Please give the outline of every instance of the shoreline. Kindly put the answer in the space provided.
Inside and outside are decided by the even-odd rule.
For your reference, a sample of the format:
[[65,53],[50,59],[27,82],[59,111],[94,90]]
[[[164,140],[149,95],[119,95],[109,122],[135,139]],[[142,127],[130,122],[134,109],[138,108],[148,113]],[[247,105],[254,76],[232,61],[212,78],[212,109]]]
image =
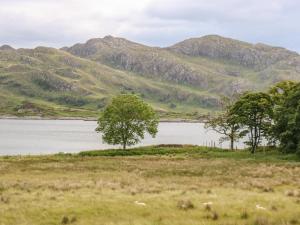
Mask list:
[[[11,116],[7,115],[9,116],[0,116],[0,120],[72,120],[91,121],[97,121],[97,118],[93,117],[49,117],[31,116],[27,116],[21,117],[15,116]],[[160,121],[158,122],[169,123],[203,123],[204,121],[205,120],[186,119],[179,119],[181,118],[175,119],[162,118],[158,120]]]

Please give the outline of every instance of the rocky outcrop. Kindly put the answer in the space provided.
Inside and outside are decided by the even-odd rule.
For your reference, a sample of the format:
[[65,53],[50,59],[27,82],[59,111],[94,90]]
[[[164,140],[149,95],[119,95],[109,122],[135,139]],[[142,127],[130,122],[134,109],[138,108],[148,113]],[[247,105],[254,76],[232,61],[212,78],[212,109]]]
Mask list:
[[119,70],[128,71],[140,76],[146,77],[153,80],[188,86],[215,94],[220,95],[230,95],[237,89],[241,92],[248,90],[262,89],[271,83],[285,79],[293,79],[300,80],[299,65],[300,56],[296,53],[282,48],[269,46],[262,44],[253,44],[213,35],[198,38],[189,39],[169,47],[165,48],[150,47],[129,41],[123,38],[119,38],[108,36],[101,38],[92,39],[83,44],[77,44],[69,48],[66,47],[62,49],[74,55],[101,63]]
[[207,87],[208,83],[207,76],[205,73],[197,72],[187,66],[178,60],[177,60],[169,53],[161,49],[149,47],[132,42],[122,38],[115,38],[111,36],[105,36],[107,37],[96,39],[92,39],[83,44],[77,44],[69,48],[62,48],[65,50],[77,56],[90,59],[115,67],[115,68],[129,71],[151,78],[174,82],[180,84],[193,85],[202,88]]
[[195,38],[189,39],[174,45],[168,48],[167,49],[176,53],[191,56],[202,56],[207,57],[213,59],[221,60],[225,60],[229,62],[235,63],[242,66],[259,69],[263,69],[271,65],[283,60],[291,59],[295,57],[299,57],[299,55],[295,52],[290,51],[283,48],[276,47],[272,47],[267,45],[261,44],[255,44],[255,45],[215,35],[211,35],[200,38]]
[[114,65],[116,68],[134,72],[135,73],[143,75],[150,78],[157,79],[174,82],[180,84],[184,84],[188,85],[197,86],[201,88],[207,87],[208,81],[205,74],[198,73],[190,68],[179,62],[162,56],[155,52],[151,52],[144,54],[131,54],[127,52],[118,52],[118,53],[105,56],[105,62]]

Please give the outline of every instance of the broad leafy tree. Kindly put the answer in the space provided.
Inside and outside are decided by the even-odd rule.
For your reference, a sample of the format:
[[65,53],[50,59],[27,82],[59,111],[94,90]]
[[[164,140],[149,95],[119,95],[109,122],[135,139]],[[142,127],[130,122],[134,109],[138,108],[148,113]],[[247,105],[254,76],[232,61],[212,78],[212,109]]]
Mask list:
[[106,108],[98,120],[98,126],[96,129],[97,132],[101,132],[102,134],[103,141],[109,144],[117,145],[121,144],[125,150],[127,146],[131,146],[138,143],[142,139],[144,138],[146,131],[154,138],[157,132],[158,123],[158,119],[153,109],[149,105],[142,101],[142,99],[135,95],[123,94],[113,98],[111,103]]
[[294,84],[290,86],[285,92],[286,94],[283,96],[281,96],[281,101],[274,110],[274,124],[272,127],[272,133],[276,139],[280,142],[280,145],[284,152],[289,153],[296,153],[300,154],[300,83]]
[[269,143],[274,145],[275,146],[280,142],[280,138],[281,130],[286,126],[283,126],[283,117],[285,117],[285,109],[284,105],[286,102],[291,93],[294,89],[296,87],[297,83],[292,81],[281,81],[270,88],[268,92],[272,100],[273,104],[273,122],[271,127],[270,128],[268,137],[269,139]]
[[242,136],[248,134],[249,141],[245,143],[251,147],[251,153],[254,153],[261,142],[263,136],[268,134],[271,125],[271,121],[273,113],[273,104],[271,98],[268,94],[261,92],[256,93],[247,93],[242,96],[233,106],[230,110],[230,114],[234,116],[234,121],[244,128],[240,133]]

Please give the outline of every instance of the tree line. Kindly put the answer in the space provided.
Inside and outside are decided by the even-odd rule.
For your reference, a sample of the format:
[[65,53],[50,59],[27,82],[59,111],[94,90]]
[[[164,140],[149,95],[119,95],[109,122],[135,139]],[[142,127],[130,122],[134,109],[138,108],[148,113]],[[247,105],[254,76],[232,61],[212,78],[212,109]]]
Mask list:
[[247,92],[243,94],[236,94],[230,97],[224,97],[222,102],[223,112],[216,117],[210,119],[206,122],[206,126],[225,136],[219,141],[230,140],[230,148],[233,149],[236,141],[244,137],[248,137],[246,143],[250,148],[251,153],[255,153],[262,142],[262,140],[266,140],[269,146],[279,147],[280,150],[285,153],[296,153],[300,155],[300,83],[289,81],[282,81],[273,86],[266,92]]
[[[234,149],[234,143],[240,139],[247,137],[246,143],[249,147],[251,153],[255,153],[263,140],[267,141],[269,146],[278,147],[285,153],[298,153],[300,156],[300,83],[289,81],[283,81],[273,86],[266,92],[248,92],[241,94],[235,94],[230,97],[223,97],[222,102],[222,113],[215,117],[209,119],[205,124],[206,128],[212,129],[223,135],[220,141],[230,141],[230,148]],[[103,141],[109,144],[121,144],[124,149],[139,142],[148,133],[154,138],[158,130],[158,118],[153,108],[143,101],[140,97],[130,94],[122,94],[115,97],[102,113],[98,121],[97,132],[101,132]]]

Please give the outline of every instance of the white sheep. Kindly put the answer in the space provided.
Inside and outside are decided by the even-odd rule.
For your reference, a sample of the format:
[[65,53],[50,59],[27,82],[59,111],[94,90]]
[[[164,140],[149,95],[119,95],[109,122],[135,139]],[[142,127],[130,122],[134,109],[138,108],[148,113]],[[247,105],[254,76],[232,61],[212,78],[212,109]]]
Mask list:
[[214,203],[210,202],[207,202],[202,204],[205,205],[205,206],[210,205],[210,206]]
[[146,204],[142,202],[136,201],[134,203],[141,206],[146,206]]
[[263,207],[258,204],[256,205],[256,209],[262,210],[266,210],[267,209]]

